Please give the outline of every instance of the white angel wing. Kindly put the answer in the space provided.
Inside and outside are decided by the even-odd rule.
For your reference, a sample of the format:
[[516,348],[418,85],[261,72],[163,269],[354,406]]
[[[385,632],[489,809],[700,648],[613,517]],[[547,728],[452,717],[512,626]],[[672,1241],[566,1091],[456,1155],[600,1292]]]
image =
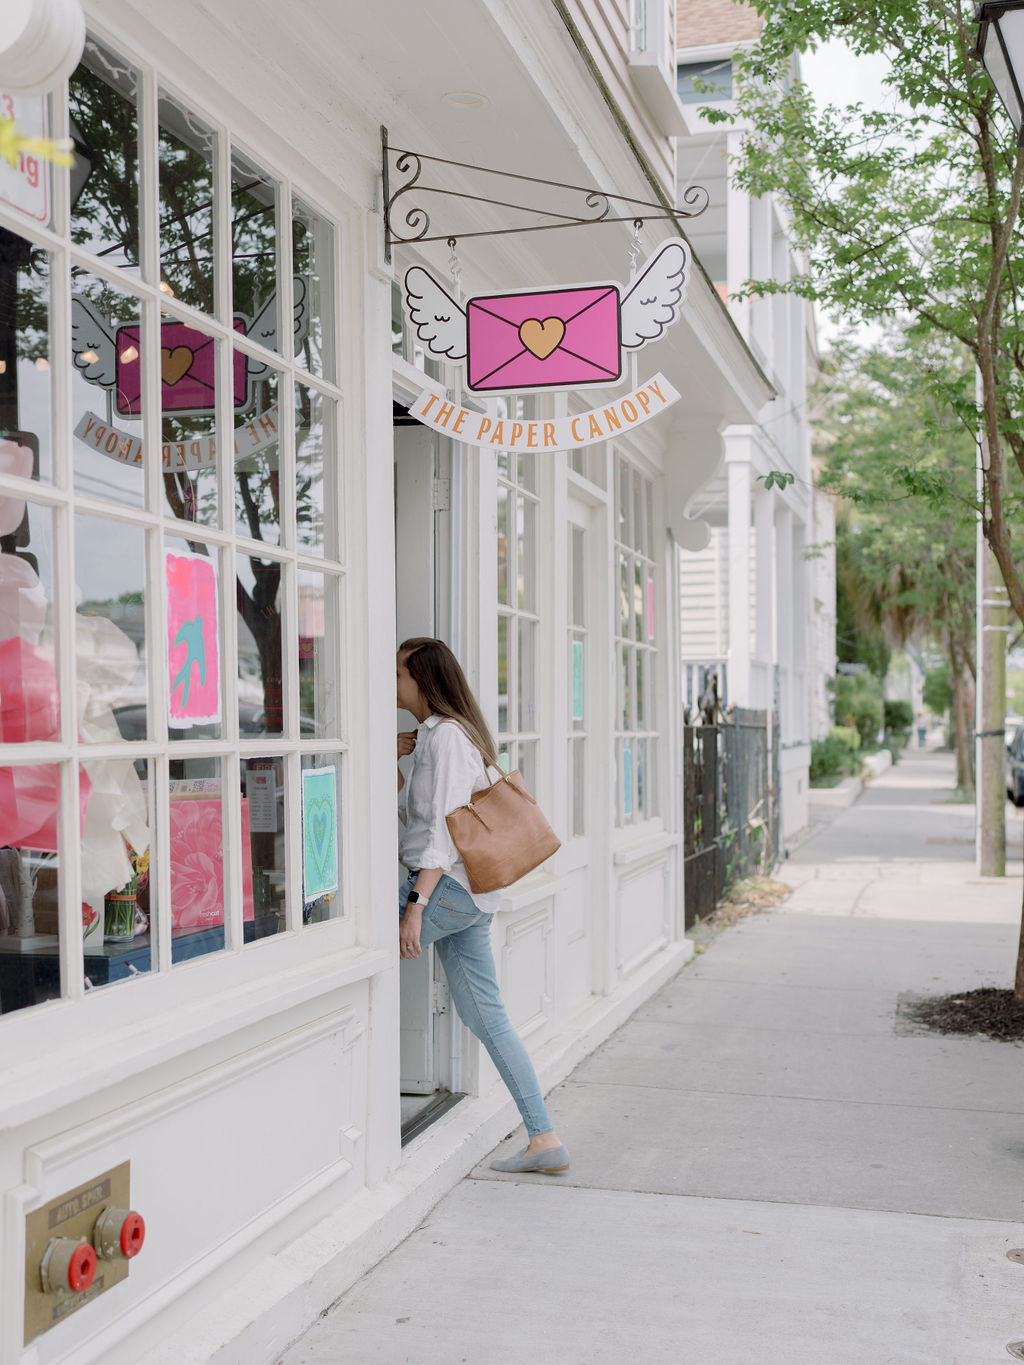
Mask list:
[[[246,334],[272,351],[279,351],[277,289],[265,301],[251,325],[243,315],[239,315],[247,324]],[[308,287],[304,277],[294,276],[293,281],[293,332],[296,351],[305,339],[309,324]],[[258,379],[270,374],[270,366],[249,357],[247,361],[247,380]]]
[[90,301],[78,296],[72,296],[71,320],[73,363],[88,381],[108,389],[114,386],[116,379],[116,348],[115,339],[104,319],[96,312]]
[[464,359],[467,353],[467,325],[465,312],[438,282],[422,267],[413,267],[407,271],[405,278],[406,302],[408,312],[419,338],[433,355],[446,357],[453,361]]
[[645,266],[622,299],[621,310],[622,347],[628,349],[639,349],[648,342],[658,339],[678,316],[686,285],[686,272],[689,254],[683,242],[675,241],[662,247]]

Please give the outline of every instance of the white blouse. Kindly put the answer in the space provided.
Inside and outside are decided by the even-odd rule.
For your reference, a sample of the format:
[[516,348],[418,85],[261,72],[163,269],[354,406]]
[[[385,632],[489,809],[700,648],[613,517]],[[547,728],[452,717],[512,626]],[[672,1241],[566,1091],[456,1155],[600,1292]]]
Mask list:
[[479,893],[470,891],[468,874],[448,831],[444,816],[459,806],[467,803],[473,794],[490,782],[483,759],[459,725],[437,715],[430,715],[418,728],[411,770],[398,799],[399,815],[405,827],[399,843],[399,855],[402,863],[409,869],[440,868],[468,891],[479,910],[489,913],[497,911],[502,892]]

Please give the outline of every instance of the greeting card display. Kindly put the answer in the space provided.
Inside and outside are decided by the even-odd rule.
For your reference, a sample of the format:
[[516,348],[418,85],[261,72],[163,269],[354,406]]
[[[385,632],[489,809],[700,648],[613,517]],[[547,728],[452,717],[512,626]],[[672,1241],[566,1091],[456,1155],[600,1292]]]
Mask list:
[[[222,807],[220,799],[186,799],[171,799],[170,813],[171,914],[172,929],[195,930],[223,924],[225,899],[223,873],[224,865]],[[254,916],[253,883],[248,800],[241,798],[242,885],[243,920],[252,920]]]

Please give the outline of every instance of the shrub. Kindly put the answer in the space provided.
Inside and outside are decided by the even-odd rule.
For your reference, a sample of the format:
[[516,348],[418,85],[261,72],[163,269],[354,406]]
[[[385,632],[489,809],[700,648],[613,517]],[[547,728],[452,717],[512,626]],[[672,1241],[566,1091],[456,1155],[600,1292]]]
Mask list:
[[882,728],[883,708],[880,682],[875,676],[865,671],[857,674],[840,674],[834,680],[834,714],[837,725],[855,727],[864,745],[873,744]]
[[909,731],[914,722],[914,711],[910,702],[903,700],[885,700],[884,705],[884,726],[886,731],[892,732]]
[[856,728],[851,726],[836,725],[830,732],[830,738],[834,738],[844,745],[851,751],[851,757],[861,746],[861,737]]
[[[827,738],[812,742],[809,777],[812,784],[823,781],[838,774],[855,772],[859,767],[859,760],[855,751],[855,747],[850,745],[843,736],[843,727],[837,727]],[[854,730],[851,735],[859,746],[859,737]]]

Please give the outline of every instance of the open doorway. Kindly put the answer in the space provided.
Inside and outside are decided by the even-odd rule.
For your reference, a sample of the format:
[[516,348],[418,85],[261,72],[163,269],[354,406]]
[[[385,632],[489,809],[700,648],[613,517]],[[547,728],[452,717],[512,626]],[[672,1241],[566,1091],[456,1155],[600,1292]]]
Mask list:
[[[397,640],[428,634],[451,641],[456,605],[453,601],[452,546],[455,530],[451,509],[452,457],[450,444],[395,405],[394,433],[396,617]],[[431,946],[417,960],[401,962],[400,1077],[403,1145],[409,1141],[461,1099],[460,1081],[459,1029],[449,1001],[447,983]],[[398,710],[396,730],[416,729],[416,720],[407,712]],[[406,869],[399,867],[399,878],[405,878]]]

